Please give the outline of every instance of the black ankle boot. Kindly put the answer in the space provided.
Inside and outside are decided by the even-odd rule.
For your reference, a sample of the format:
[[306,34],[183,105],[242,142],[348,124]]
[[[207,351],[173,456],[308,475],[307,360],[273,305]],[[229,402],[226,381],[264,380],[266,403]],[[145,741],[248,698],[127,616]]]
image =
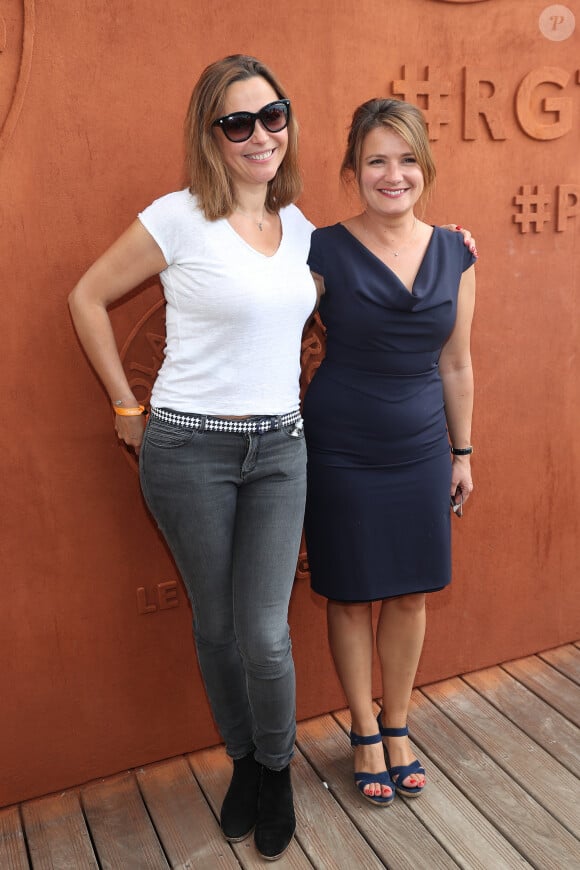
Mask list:
[[256,824],[258,809],[258,799],[262,770],[262,766],[256,762],[253,752],[241,758],[233,761],[234,768],[231,782],[223,802],[220,815],[220,822],[223,833],[226,839],[231,842],[239,842],[249,836]]
[[288,847],[293,837],[296,825],[289,765],[280,771],[276,771],[263,767],[258,806],[258,815],[254,837],[257,850],[266,860],[275,860],[281,856]]

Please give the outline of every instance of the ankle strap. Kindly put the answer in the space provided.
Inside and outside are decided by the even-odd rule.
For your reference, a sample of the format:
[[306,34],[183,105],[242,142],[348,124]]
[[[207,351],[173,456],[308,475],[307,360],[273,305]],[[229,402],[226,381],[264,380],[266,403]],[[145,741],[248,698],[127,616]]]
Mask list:
[[359,735],[352,731],[350,733],[350,738],[351,746],[367,745],[374,744],[381,742],[381,736],[379,733],[369,736],[363,736]]
[[406,726],[402,728],[389,728],[381,727],[380,732],[381,736],[396,737],[402,737],[408,735],[408,727]]
[[382,727],[381,720],[382,710],[377,717],[377,722],[381,736],[394,737],[403,737],[408,735],[408,726],[406,725],[401,728],[392,728]]

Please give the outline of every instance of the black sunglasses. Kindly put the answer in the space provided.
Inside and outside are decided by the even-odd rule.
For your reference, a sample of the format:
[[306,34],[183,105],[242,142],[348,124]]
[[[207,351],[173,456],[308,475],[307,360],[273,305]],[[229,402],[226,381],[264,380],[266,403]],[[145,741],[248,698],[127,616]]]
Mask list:
[[290,99],[280,99],[266,105],[256,113],[244,111],[232,113],[215,120],[212,125],[220,127],[228,140],[237,143],[247,141],[254,133],[256,120],[260,120],[261,124],[268,132],[275,133],[280,132],[287,127],[290,113]]

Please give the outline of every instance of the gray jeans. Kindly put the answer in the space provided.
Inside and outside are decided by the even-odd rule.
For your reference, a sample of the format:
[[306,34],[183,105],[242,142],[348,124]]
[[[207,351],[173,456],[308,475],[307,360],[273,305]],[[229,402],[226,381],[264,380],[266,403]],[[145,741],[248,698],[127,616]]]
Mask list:
[[239,758],[254,750],[257,761],[275,770],[285,767],[292,756],[295,738],[295,677],[287,615],[299,550],[306,490],[306,453],[302,429],[293,425],[262,434],[196,431],[152,418],[147,425],[140,456],[141,487],[148,506],[171,549],[192,604],[195,641],[198,657],[213,715],[231,758]]

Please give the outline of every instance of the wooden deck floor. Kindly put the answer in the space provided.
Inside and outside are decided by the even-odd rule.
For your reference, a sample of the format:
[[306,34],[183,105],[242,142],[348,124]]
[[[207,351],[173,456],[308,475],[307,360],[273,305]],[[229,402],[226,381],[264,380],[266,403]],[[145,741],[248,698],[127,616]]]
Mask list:
[[[347,714],[340,712],[300,723],[293,772],[298,819],[297,836],[276,868],[318,868],[322,870],[450,868],[569,870],[580,867],[580,643],[415,690],[409,720],[415,746],[428,771],[428,789],[419,801],[405,801],[398,797],[389,809],[376,808],[359,797],[352,783]],[[273,866],[257,856],[252,839],[230,847],[221,836],[216,817],[231,769],[220,746],[144,767],[61,793],[0,810],[0,870],[109,868],[113,870],[144,870],[148,868],[249,868]]]

